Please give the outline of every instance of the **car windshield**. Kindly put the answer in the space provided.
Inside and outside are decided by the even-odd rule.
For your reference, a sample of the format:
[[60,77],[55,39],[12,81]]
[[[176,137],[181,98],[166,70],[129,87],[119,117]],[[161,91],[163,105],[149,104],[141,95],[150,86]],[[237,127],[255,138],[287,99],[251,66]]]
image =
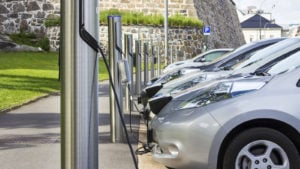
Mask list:
[[222,60],[227,57],[233,53],[243,50],[246,48],[247,48],[252,45],[256,43],[255,42],[251,42],[253,43],[250,43],[243,45],[236,49],[232,51],[227,53],[216,59],[212,62],[211,61],[212,65],[214,63],[216,63]]
[[294,44],[299,41],[299,39],[293,38],[294,39],[290,39],[284,40],[268,47],[263,50],[260,51],[250,57],[246,60],[242,62],[236,64],[231,67],[232,68],[235,70],[239,69],[252,65],[269,56],[273,55],[273,54],[282,50],[293,44]]
[[268,73],[266,74],[272,75],[281,74],[287,72],[288,72],[297,68],[300,67],[300,51],[297,52],[290,56],[285,59],[284,59],[273,66],[266,71]]
[[[206,62],[211,62],[222,56],[224,54],[228,52],[226,51],[216,51],[211,53],[210,53],[204,56],[205,59],[204,60]],[[202,57],[194,59],[194,62],[201,62],[203,60]]]

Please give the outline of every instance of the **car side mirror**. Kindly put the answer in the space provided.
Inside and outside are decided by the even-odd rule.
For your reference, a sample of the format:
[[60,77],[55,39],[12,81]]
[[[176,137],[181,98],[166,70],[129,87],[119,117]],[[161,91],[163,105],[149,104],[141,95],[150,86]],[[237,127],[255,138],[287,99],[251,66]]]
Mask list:
[[131,84],[131,78],[129,66],[128,61],[125,59],[121,60],[119,60],[118,63],[118,68],[120,76],[120,79],[123,84],[125,83],[130,84]]
[[298,87],[300,87],[300,79],[299,79],[296,85]]
[[204,57],[200,59],[200,62],[206,62],[206,58]]

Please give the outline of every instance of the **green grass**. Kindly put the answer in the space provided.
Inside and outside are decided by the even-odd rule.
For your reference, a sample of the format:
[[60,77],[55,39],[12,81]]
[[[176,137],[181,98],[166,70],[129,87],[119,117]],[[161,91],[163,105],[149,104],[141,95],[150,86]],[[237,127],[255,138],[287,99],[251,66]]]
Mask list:
[[0,52],[0,110],[8,109],[12,107],[29,101],[42,96],[46,95],[50,93],[59,91],[60,87],[60,83],[58,80],[58,70],[57,53],[47,53],[41,52],[37,53],[31,52]]
[[[60,83],[58,80],[58,53],[38,52],[0,52],[0,111],[22,104],[39,97],[47,95],[51,93],[60,91]],[[108,80],[108,74],[101,58],[99,61],[99,80]]]

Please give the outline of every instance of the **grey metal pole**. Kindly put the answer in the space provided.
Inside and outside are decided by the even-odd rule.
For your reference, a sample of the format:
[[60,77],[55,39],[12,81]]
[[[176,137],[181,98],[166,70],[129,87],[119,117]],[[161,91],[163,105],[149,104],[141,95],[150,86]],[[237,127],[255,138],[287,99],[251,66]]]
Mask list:
[[172,65],[173,61],[173,43],[172,43],[170,51],[170,62]]
[[[62,140],[61,147],[61,169],[98,169],[98,86],[98,60],[97,53],[90,48],[79,36],[79,0],[64,0],[61,5],[61,14],[62,18],[61,37],[62,71],[61,109],[61,136]],[[85,28],[97,41],[99,36],[98,26],[97,21],[98,23],[98,0],[85,1],[83,15],[89,17],[83,17],[85,24]]]
[[135,71],[136,75],[135,82],[136,82],[135,87],[135,94],[139,94],[141,90],[141,42],[140,40],[136,40],[135,43],[135,57],[136,73]]
[[[117,99],[119,102],[121,107],[123,107],[123,100],[122,102],[123,95],[122,86],[121,82],[119,78],[118,66],[117,65],[118,60],[122,59],[122,55],[121,50],[122,52],[121,37],[122,33],[121,32],[121,16],[108,16],[108,32],[109,48],[110,66],[110,70],[112,74],[112,79],[113,83],[114,84],[110,84],[110,104],[111,126],[111,141],[114,143],[118,142],[123,142],[124,140],[124,134],[119,113],[117,108],[116,101]],[[115,98],[112,87],[112,85],[114,85],[117,94],[117,98]]]
[[165,39],[165,52],[164,50],[165,58],[165,65],[167,65],[168,55],[168,0],[165,0],[165,10],[164,23]]
[[160,51],[160,47],[158,44],[157,49],[158,47],[157,54],[157,61],[158,71],[158,75],[161,75],[161,60]]
[[[129,67],[130,69],[130,74],[132,80],[133,78],[133,66],[132,49],[132,42],[133,44],[132,38],[132,34],[125,34],[124,37],[124,45],[125,51],[124,51],[126,59],[128,60]],[[125,92],[126,90],[125,103],[125,107],[126,111],[129,111],[130,109],[130,95],[132,94],[130,90],[126,87]],[[132,83],[128,84],[130,89],[132,90],[132,87],[133,83],[131,82]]]
[[144,85],[146,86],[149,80],[149,70],[148,66],[149,60],[149,53],[148,49],[149,50],[148,46],[149,46],[148,42],[145,42],[144,45],[144,49],[143,47],[144,51]]
[[150,79],[154,78],[155,74],[154,76],[155,64],[155,48],[152,44],[151,49],[151,71],[150,75],[151,75]]

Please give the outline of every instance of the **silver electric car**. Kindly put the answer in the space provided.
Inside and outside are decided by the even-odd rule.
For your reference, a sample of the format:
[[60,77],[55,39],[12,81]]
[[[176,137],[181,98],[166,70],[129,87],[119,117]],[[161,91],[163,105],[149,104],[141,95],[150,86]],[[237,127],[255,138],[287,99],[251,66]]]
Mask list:
[[176,69],[181,69],[185,67],[196,66],[201,66],[208,63],[213,61],[217,59],[226,53],[227,53],[233,50],[232,48],[222,48],[218,49],[213,49],[198,55],[191,59],[189,59],[181,61],[173,62],[175,63],[170,64],[164,68],[163,73],[166,73]]
[[[200,89],[190,91],[177,96],[170,100],[154,118],[151,123],[151,131],[153,146],[153,159],[171,168],[198,169],[250,169],[263,168],[270,169],[274,168],[287,169],[296,169],[300,168],[300,158],[299,154],[300,146],[300,106],[299,102],[300,94],[300,58],[291,56],[284,61],[263,71],[262,70],[260,76],[256,76],[237,78],[232,78],[212,81],[206,84]],[[299,55],[295,52],[294,56]]]

